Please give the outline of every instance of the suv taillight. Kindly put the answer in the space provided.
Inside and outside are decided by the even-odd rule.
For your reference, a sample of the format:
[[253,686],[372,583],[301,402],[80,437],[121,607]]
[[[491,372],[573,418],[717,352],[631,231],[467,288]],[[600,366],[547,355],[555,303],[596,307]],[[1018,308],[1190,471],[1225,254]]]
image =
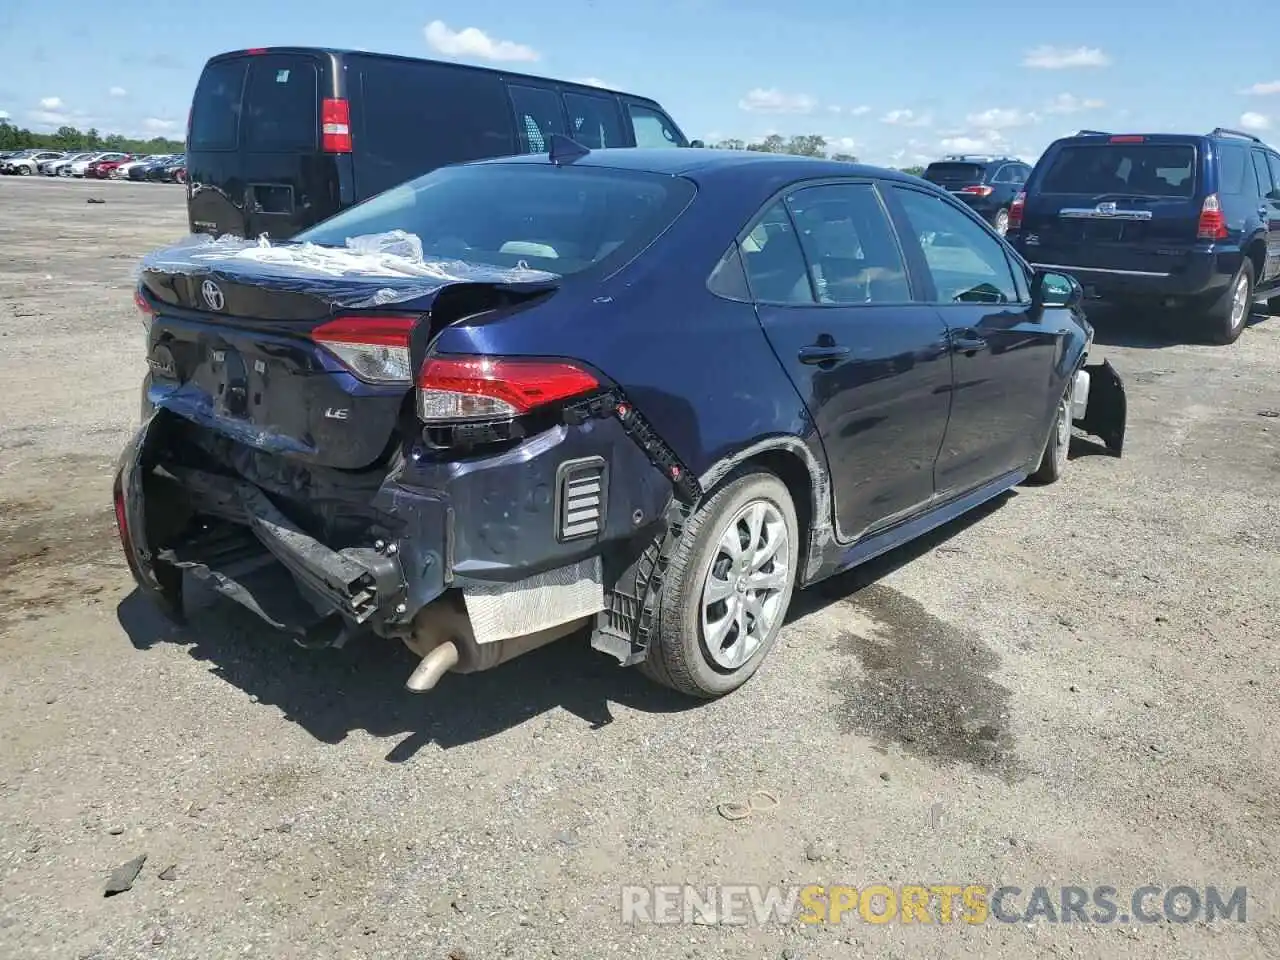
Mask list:
[[482,421],[508,420],[547,405],[573,399],[598,390],[601,384],[590,372],[570,362],[478,356],[443,356],[428,357],[417,379],[417,407],[420,420],[429,425]]
[[1025,209],[1026,195],[1026,191],[1020,191],[1013,200],[1008,211],[1008,230],[1020,229],[1022,224]]
[[990,196],[994,191],[994,187],[987,185],[972,185],[962,188],[959,192],[962,194],[984,197]]
[[322,101],[321,126],[323,151],[327,153],[352,153],[352,137],[350,127],[350,117],[349,102],[345,99],[335,99],[327,98]]
[[338,317],[313,329],[310,335],[315,342],[323,346],[357,377],[369,383],[382,384],[411,383],[413,379],[410,360],[410,335],[417,317],[375,316]]
[[1205,197],[1200,214],[1197,229],[1197,239],[1206,240],[1217,240],[1226,238],[1228,234],[1224,216],[1219,199],[1215,193]]

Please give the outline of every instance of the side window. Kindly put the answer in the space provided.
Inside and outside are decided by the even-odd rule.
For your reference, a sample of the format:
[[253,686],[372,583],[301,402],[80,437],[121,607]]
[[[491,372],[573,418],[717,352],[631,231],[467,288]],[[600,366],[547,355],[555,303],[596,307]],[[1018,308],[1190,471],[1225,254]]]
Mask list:
[[1259,197],[1268,197],[1274,188],[1270,171],[1268,166],[1266,154],[1260,150],[1252,150],[1252,157]]
[[190,134],[190,145],[193,150],[230,150],[236,147],[241,105],[241,97],[248,65],[246,60],[229,60],[209,64],[201,75],[193,99]]
[[998,168],[994,173],[989,182],[996,183],[1008,183],[1012,182],[1013,165],[1006,164]]
[[914,235],[919,242],[934,285],[938,303],[1012,303],[1020,300],[1003,245],[980,225],[942,199],[895,186],[896,195],[901,202]]
[[874,187],[869,184],[834,184],[800,189],[788,196],[787,201],[808,266],[814,292],[819,303],[841,304],[903,303],[912,300],[904,265],[893,230]]
[[738,243],[732,243],[708,279],[708,289],[714,294],[723,298],[736,301],[751,302],[751,295],[742,261],[741,251]]
[[766,210],[741,244],[741,256],[752,294],[757,301],[779,304],[813,304],[814,300],[803,255],[786,209],[779,201]]
[[1025,184],[1031,172],[1030,168],[1022,164],[1013,165],[1012,174],[1012,182],[1018,184]]
[[1268,197],[1269,200],[1280,202],[1280,155],[1273,154],[1269,154],[1268,159],[1271,172],[1271,177],[1273,185],[1272,190]]
[[1236,196],[1252,192],[1256,178],[1252,177],[1246,178],[1248,165],[1247,152],[1244,147],[1236,144],[1221,144],[1217,145],[1219,186],[1221,194]]
[[683,139],[668,118],[659,111],[637,104],[628,104],[628,109],[637,147],[644,148],[684,146]]
[[569,120],[569,135],[578,142],[589,148],[594,149],[625,146],[617,101],[607,97],[573,93],[565,93],[564,100]]
[[518,141],[521,153],[540,153],[549,149],[551,134],[565,134],[560,97],[556,92],[549,89],[511,85],[509,89],[516,116]]

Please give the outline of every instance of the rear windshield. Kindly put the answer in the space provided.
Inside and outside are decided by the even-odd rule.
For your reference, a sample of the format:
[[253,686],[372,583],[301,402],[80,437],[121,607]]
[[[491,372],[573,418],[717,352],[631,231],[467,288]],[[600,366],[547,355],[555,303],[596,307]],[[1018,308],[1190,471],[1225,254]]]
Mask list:
[[925,173],[924,178],[933,182],[976,181],[981,179],[985,170],[983,165],[971,163],[946,162],[930,164]]
[[230,150],[236,147],[242,91],[248,64],[246,59],[215,61],[207,65],[198,83],[192,106],[189,146],[197,150]]
[[1095,195],[1118,193],[1128,196],[1193,197],[1195,188],[1195,148],[1189,144],[1110,143],[1101,145],[1075,145],[1062,148],[1046,171],[1040,187],[1042,192]]
[[509,267],[521,264],[563,275],[579,272],[603,263],[620,264],[633,257],[674,221],[696,193],[693,183],[685,179],[634,171],[519,163],[488,163],[442,168],[350,208],[296,236],[295,240],[340,246],[352,237],[401,229],[419,236],[425,257],[463,260]]
[[317,146],[319,125],[318,110],[318,72],[314,62],[306,58],[282,56],[255,57],[251,62],[243,103],[242,135],[245,149],[265,152],[313,151]]

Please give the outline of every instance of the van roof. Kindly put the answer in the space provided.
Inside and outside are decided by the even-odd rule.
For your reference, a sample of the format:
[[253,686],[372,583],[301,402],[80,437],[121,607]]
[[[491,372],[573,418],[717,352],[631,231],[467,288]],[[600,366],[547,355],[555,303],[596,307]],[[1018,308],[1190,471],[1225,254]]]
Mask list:
[[652,98],[608,87],[513,71],[437,59],[384,53],[366,50],[324,47],[275,46],[269,47],[249,48],[217,54],[209,58],[209,62],[260,55],[321,55],[335,57],[358,56],[407,62],[426,62],[463,70],[488,73],[498,76],[523,78],[588,91],[597,91],[623,95],[635,100],[658,105]]

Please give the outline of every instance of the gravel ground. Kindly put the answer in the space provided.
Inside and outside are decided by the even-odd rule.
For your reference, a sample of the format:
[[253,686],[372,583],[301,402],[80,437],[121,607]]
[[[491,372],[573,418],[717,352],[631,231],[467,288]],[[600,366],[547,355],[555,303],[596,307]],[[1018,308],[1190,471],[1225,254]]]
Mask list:
[[[112,462],[137,419],[142,335],[129,293],[136,257],[185,231],[182,190],[168,186],[5,180],[0,180],[0,785],[0,956],[8,958],[649,957],[1274,957],[1280,954],[1277,882],[1280,504],[1280,375],[1280,318],[1255,324],[1233,348],[1178,345],[1147,329],[1099,319],[1101,348],[1129,385],[1130,442],[1120,461],[1079,442],[1063,483],[1024,489],[880,563],[798,596],[782,640],[756,680],[721,702],[693,707],[574,643],[551,646],[485,675],[449,678],[424,698],[401,690],[413,662],[407,651],[374,642],[313,654],[281,641],[230,606],[203,605],[184,632],[167,629],[134,594],[114,537],[108,491]],[[622,925],[622,884],[991,884],[1135,888],[1142,885],[1248,886],[1248,922],[1124,924],[912,924]],[[730,823],[716,809],[763,788],[780,804]],[[146,853],[132,890],[104,898],[110,872]]]

